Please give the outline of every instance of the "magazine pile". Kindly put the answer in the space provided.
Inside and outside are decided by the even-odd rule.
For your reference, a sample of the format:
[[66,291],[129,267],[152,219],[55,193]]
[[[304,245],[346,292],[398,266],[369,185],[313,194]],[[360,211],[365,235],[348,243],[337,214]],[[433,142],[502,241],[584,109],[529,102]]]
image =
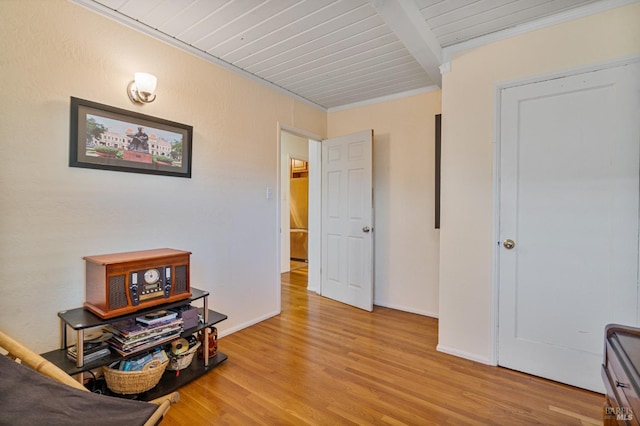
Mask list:
[[175,312],[167,312],[163,311],[160,315],[148,315],[144,317],[134,318],[119,321],[108,325],[107,330],[114,335],[108,341],[109,345],[121,355],[126,356],[140,352],[171,341],[179,337],[183,329],[183,322],[182,318],[178,318]]

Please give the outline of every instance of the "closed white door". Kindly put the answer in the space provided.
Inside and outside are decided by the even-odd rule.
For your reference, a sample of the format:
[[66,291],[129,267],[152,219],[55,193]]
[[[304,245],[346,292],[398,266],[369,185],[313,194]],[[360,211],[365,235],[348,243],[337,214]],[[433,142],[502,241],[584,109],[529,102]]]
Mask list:
[[361,132],[322,141],[322,242],[321,295],[369,311],[373,310],[373,250],[372,145],[373,133],[371,129]]
[[605,325],[609,323],[638,325],[638,274],[640,102],[639,91],[640,65],[634,64],[504,89],[501,93],[499,235],[499,332],[498,357],[500,365],[557,381],[600,392],[604,390],[600,374],[603,352]]

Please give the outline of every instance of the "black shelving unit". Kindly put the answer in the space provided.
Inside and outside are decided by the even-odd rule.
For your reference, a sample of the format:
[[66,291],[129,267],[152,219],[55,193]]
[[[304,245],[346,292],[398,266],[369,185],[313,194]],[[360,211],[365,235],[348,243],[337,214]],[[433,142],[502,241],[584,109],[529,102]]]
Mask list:
[[[194,301],[202,299],[204,307],[199,308],[199,313],[204,320],[195,327],[183,331],[180,336],[185,337],[203,331],[205,335],[203,345],[208,347],[208,338],[209,328],[222,321],[227,319],[226,315],[208,309],[208,292],[197,289],[191,288],[192,297],[183,300],[162,305],[153,306],[130,314],[108,319],[103,319],[83,308],[79,308],[58,312],[61,324],[61,348],[40,354],[45,358],[72,376],[77,376],[81,381],[84,373],[126,358],[137,356],[144,352],[123,356],[112,349],[110,355],[86,364],[80,356],[76,363],[67,357],[67,332],[70,328],[76,333],[75,342],[84,342],[84,330],[105,325],[126,319],[138,317],[159,310],[164,310],[189,305]],[[200,359],[195,356],[190,366],[178,372],[166,370],[157,386],[146,392],[133,396],[129,394],[125,397],[148,401],[167,394],[173,391],[206,373],[221,363],[227,360],[227,355],[218,351],[214,357],[206,357]],[[162,346],[168,343],[164,342],[156,346]]]

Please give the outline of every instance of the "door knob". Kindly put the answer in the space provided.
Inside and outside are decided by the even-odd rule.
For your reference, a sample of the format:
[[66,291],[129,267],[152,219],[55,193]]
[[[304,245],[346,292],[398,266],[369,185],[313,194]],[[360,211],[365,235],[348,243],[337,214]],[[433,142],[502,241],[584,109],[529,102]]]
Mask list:
[[510,239],[506,239],[505,241],[504,239],[503,245],[506,249],[510,250],[514,248],[515,247],[515,243],[514,241]]
[[366,233],[370,232],[370,228],[366,226],[362,228],[362,231]]

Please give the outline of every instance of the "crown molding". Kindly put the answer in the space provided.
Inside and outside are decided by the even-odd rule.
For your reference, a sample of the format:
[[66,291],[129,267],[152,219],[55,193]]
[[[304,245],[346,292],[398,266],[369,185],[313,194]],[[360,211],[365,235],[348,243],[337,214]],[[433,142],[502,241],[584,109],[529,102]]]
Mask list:
[[344,105],[335,107],[328,108],[327,112],[329,113],[367,106],[383,102],[414,96],[419,94],[431,92],[435,91],[440,90],[440,87],[436,85],[432,85],[426,87],[403,92],[367,100]]

